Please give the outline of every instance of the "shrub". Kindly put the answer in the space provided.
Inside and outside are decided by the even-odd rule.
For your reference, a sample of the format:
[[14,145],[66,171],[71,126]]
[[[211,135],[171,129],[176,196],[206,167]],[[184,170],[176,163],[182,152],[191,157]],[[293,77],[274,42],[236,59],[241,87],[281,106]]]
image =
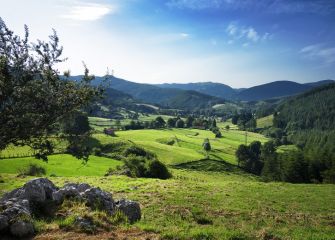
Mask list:
[[173,138],[160,138],[162,139],[157,139],[157,143],[158,142],[162,144],[170,145],[174,145],[175,143],[175,139]]
[[29,164],[28,166],[19,170],[19,176],[41,176],[46,174],[46,172],[45,168],[36,164]]
[[0,183],[5,183],[5,182],[4,178],[0,175]]
[[125,160],[125,166],[124,164],[125,172],[129,172],[132,177],[136,177],[153,178],[167,179],[171,177],[171,175],[168,170],[166,166],[158,160],[156,159],[150,160],[152,159],[146,159],[145,157],[137,156],[131,156]]
[[153,178],[167,179],[171,177],[171,175],[167,168],[164,164],[157,160],[152,160],[154,161],[149,161],[147,172],[147,175]]

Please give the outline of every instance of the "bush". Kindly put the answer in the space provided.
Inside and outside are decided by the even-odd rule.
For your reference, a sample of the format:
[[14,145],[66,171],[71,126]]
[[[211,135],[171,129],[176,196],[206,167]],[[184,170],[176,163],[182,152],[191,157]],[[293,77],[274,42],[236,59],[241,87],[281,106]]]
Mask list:
[[25,168],[23,168],[19,170],[19,176],[41,176],[46,174],[46,172],[45,168],[36,164],[30,164]]
[[152,160],[154,161],[150,161],[148,165],[147,174],[149,177],[154,178],[167,179],[171,177],[171,175],[167,168],[164,164],[157,160]]
[[171,175],[166,166],[158,160],[156,159],[150,160],[152,159],[146,159],[145,157],[137,156],[131,156],[125,160],[124,171],[124,172],[128,172],[133,177],[155,178],[163,179],[167,179],[171,177]]
[[0,183],[5,183],[5,182],[4,178],[0,175]]

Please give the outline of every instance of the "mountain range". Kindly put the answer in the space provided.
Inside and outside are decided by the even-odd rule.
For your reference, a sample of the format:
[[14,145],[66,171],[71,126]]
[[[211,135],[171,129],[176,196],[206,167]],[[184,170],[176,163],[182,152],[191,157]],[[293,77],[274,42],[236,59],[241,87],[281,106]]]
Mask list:
[[[303,84],[291,81],[276,81],[248,88],[236,89],[222,83],[204,82],[181,84],[176,83],[168,84],[146,84],[133,82],[112,76],[108,76],[108,88],[112,88],[127,94],[143,103],[148,103],[170,108],[187,109],[210,107],[219,103],[223,103],[227,100],[242,101],[254,101],[271,99],[285,97],[295,95],[306,91],[316,87],[334,82],[334,80],[325,80]],[[99,84],[104,82],[105,77],[96,77],[92,84]],[[71,76],[72,80],[78,81],[83,76]]]

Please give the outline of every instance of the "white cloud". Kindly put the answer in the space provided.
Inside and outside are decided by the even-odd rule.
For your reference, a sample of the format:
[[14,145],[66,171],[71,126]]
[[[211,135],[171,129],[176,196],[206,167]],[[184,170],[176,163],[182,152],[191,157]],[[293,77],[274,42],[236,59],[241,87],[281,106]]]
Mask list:
[[84,3],[86,4],[81,4],[76,6],[72,6],[67,14],[63,15],[60,16],[63,18],[70,19],[80,21],[94,21],[99,19],[103,17],[108,14],[110,14],[116,11],[116,7],[114,6],[100,4],[92,3]]
[[188,38],[190,35],[187,33],[180,33],[180,36],[183,38]]
[[226,32],[231,36],[235,36],[237,34],[238,30],[237,26],[235,24],[231,23],[230,23],[226,29]]
[[331,47],[327,48],[328,47],[323,47],[323,44],[317,44],[313,45],[310,45],[305,47],[300,50],[300,53],[306,58],[310,60],[315,60],[320,61],[320,59],[323,63],[323,64],[327,65],[335,63],[335,47]]
[[252,43],[257,43],[261,41],[266,41],[271,39],[272,35],[271,34],[267,32],[263,34],[258,33],[255,29],[256,28],[250,27],[240,26],[236,23],[232,22],[227,26],[226,31],[229,37],[233,38],[227,42],[230,44],[235,40],[247,41],[249,46],[251,42]]
[[246,35],[247,38],[254,42],[258,42],[258,41],[260,38],[259,34],[254,30],[256,29],[249,27],[251,28],[248,28]]

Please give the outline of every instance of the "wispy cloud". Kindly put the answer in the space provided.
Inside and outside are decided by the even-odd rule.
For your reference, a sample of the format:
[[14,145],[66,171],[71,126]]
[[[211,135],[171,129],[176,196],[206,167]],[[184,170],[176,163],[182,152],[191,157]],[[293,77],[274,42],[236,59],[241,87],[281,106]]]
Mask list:
[[[272,34],[271,34],[267,32],[263,34],[260,34],[260,33],[256,31],[254,27],[249,27],[241,26],[236,23],[231,23],[226,27],[226,32],[231,39],[229,40],[229,44],[231,44],[237,40],[246,41],[247,41],[248,45],[250,45],[250,43],[257,43],[262,41],[266,41],[272,38]],[[246,45],[245,42],[244,45]]]
[[257,0],[259,1],[251,0],[170,0],[167,2],[167,6],[176,8],[185,9],[191,9],[195,10],[210,9],[237,10],[247,11],[254,10],[256,11],[261,10],[266,12],[277,13],[297,13],[301,12],[312,13],[317,13],[326,14],[335,12],[335,7],[334,0]]
[[62,19],[63,18],[80,21],[94,21],[100,19],[106,15],[109,14],[113,13],[117,10],[116,6],[107,5],[94,3],[83,3],[73,6],[71,6],[67,14],[61,15]]
[[303,56],[304,57],[310,60],[320,61],[321,60],[324,65],[330,65],[335,63],[335,47],[324,47],[324,45],[322,44],[316,44],[314,45],[310,45],[305,47],[300,50],[300,52]]

